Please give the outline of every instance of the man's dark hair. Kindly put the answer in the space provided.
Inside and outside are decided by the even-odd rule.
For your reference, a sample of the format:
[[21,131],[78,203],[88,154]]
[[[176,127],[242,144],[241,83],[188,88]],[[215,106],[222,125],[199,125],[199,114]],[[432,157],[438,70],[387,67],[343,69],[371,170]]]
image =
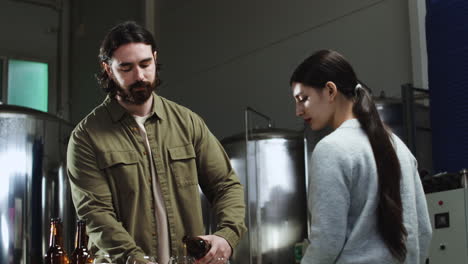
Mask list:
[[[151,46],[153,54],[156,50],[156,45],[152,34],[147,29],[132,21],[127,21],[114,26],[107,34],[101,44],[99,52],[99,62],[101,69],[96,75],[99,84],[105,93],[109,93],[113,96],[117,91],[117,84],[110,78],[102,65],[103,62],[109,64],[115,50],[124,44],[133,43],[143,43]],[[160,65],[156,63],[156,75],[155,86],[157,87],[161,82],[159,78],[159,73]]]

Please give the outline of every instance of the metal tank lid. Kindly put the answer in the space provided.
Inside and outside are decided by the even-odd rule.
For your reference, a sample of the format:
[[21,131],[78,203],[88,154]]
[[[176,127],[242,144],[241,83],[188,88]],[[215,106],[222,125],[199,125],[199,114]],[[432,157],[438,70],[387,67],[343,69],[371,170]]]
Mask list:
[[[251,130],[250,136],[249,140],[260,140],[280,138],[283,139],[292,139],[303,138],[303,131],[291,130],[287,129],[275,128],[264,128],[258,129]],[[221,140],[221,144],[227,144],[236,142],[241,141],[245,141],[245,133],[239,133],[232,136],[227,137]]]
[[49,113],[44,112],[30,108],[21,106],[11,105],[0,104],[0,117],[16,117],[14,118],[21,117],[26,118],[31,116],[36,118],[54,121],[60,122],[68,125],[73,126],[70,122],[67,121]]

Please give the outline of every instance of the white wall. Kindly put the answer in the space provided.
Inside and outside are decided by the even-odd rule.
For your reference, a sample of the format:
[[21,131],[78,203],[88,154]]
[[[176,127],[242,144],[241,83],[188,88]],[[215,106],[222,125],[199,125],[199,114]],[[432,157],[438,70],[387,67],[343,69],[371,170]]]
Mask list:
[[317,49],[330,48],[341,52],[351,61],[360,78],[378,94],[383,90],[389,96],[400,96],[400,84],[412,82],[410,37],[407,0],[318,0],[314,1],[248,0],[229,1],[225,0],[208,0],[204,1],[181,1],[160,6],[160,61],[163,65],[162,79],[165,83],[160,89],[160,94],[190,108],[201,115],[218,139],[243,131],[243,111],[248,105],[272,117],[278,127],[301,129],[303,123],[294,116],[294,106],[288,83],[293,70],[300,62]]
[[415,0],[413,1],[409,1],[409,19],[411,42],[412,65],[413,79],[413,86],[420,88],[429,89],[428,74],[428,60],[427,55],[426,32],[425,22],[426,10],[426,5],[425,0]]

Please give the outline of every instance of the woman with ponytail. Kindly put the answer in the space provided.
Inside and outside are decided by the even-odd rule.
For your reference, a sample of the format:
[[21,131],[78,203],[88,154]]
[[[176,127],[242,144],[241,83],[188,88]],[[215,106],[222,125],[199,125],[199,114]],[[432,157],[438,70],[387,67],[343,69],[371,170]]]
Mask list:
[[321,140],[314,149],[311,160],[308,204],[311,217],[310,243],[301,264],[354,263],[364,264],[387,263],[424,263],[428,254],[432,231],[425,197],[417,169],[417,162],[404,143],[383,124],[367,87],[359,81],[351,65],[339,53],[329,50],[322,50],[315,53],[300,64],[292,75],[290,83],[296,103],[296,115],[302,118],[314,131],[330,126],[334,131]]

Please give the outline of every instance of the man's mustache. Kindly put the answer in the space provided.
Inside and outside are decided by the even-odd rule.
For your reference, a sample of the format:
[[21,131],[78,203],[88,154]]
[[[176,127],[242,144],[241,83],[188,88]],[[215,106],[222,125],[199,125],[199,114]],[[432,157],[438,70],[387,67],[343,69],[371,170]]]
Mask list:
[[149,88],[151,87],[151,83],[149,82],[142,81],[138,81],[134,83],[129,86],[129,90],[133,90],[133,89],[142,87]]

